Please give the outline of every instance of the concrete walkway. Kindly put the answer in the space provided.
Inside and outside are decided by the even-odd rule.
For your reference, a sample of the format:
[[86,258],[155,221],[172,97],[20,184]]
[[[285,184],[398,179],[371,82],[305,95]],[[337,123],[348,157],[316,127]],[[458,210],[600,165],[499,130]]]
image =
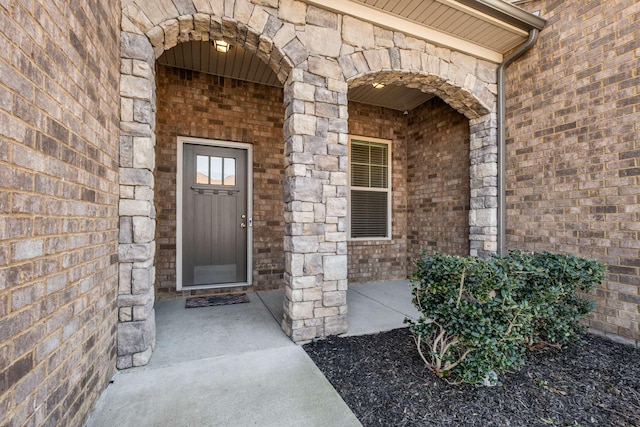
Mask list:
[[[157,342],[155,351],[148,366],[118,372],[99,400],[87,427],[126,426],[337,426],[344,427],[361,425],[348,407],[300,346],[291,342],[278,325],[282,317],[283,291],[249,294],[251,303],[225,306],[184,309],[184,299],[156,303]],[[418,313],[411,304],[410,290],[407,281],[350,285],[348,293],[349,321],[349,335],[368,334],[402,327],[405,316],[416,317]]]

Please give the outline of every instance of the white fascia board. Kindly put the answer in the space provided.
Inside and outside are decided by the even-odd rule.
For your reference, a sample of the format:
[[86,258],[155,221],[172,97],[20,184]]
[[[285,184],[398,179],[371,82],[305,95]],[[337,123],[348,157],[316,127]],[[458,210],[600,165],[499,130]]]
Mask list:
[[468,54],[475,57],[496,63],[501,63],[503,59],[503,54],[455,36],[430,28],[424,26],[414,22],[365,5],[345,0],[308,0],[306,2],[325,9],[332,10],[339,13],[349,15],[372,23],[379,26],[391,29],[422,39],[426,40],[437,45],[445,47]]

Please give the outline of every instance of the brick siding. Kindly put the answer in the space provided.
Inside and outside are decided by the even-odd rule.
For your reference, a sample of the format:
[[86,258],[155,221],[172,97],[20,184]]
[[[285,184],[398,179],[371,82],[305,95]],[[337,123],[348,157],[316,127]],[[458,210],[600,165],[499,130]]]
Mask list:
[[355,283],[395,279],[406,277],[406,240],[407,214],[406,210],[407,192],[406,167],[406,119],[400,111],[352,102],[349,106],[349,134],[391,140],[392,170],[392,240],[348,241],[348,275],[349,283]]
[[597,259],[609,265],[606,283],[591,297],[597,302],[595,313],[589,319],[589,327],[624,342],[637,345],[640,338],[640,239],[640,170],[639,157],[640,77],[638,65],[640,58],[640,3],[634,0],[608,1],[603,0],[584,2],[540,1],[527,2],[521,5],[531,11],[539,10],[548,23],[533,49],[507,70],[507,246],[511,249],[564,252]]
[[392,219],[392,240],[352,241],[348,244],[349,282],[353,283],[404,278],[413,273],[413,262],[423,249],[427,252],[439,251],[448,254],[469,255],[469,202],[470,198],[469,155],[469,121],[440,99],[436,97],[405,115],[401,112],[380,107],[354,103],[349,103],[349,132],[354,135],[392,140],[393,171],[392,184],[393,194]]
[[[159,299],[174,298],[190,294],[198,295],[240,291],[244,288],[176,292],[175,281],[176,138],[180,135],[252,143],[254,147],[254,286],[256,290],[276,289],[282,285],[284,223],[282,209],[282,89],[275,88],[158,65],[157,75],[158,100],[156,192],[157,230],[157,295]],[[469,166],[468,155],[469,122],[464,117],[437,98],[411,112],[410,121],[399,111],[356,103],[349,103],[349,134],[392,140],[393,170],[392,239],[379,241],[353,241],[348,243],[349,281],[354,283],[405,278],[412,270],[412,261],[421,249],[456,254],[468,254]],[[411,152],[408,164],[405,141],[408,137],[413,142],[409,145]],[[407,221],[407,209],[416,215]],[[408,222],[411,226],[411,238],[407,239]],[[427,197],[440,203],[426,204]],[[431,164],[430,168],[420,168],[425,164]]]
[[253,270],[254,290],[276,289],[283,285],[284,259],[284,219],[282,194],[284,163],[283,123],[284,117],[283,90],[278,88],[158,65],[157,76],[157,166],[155,174],[156,182],[157,236],[157,298],[162,299],[174,298],[191,294],[196,295],[236,292],[247,289],[243,288],[176,292],[175,258],[176,254],[176,146],[177,136],[187,136],[253,144]]
[[408,122],[407,177],[409,183],[408,214],[408,262],[409,274],[413,273],[414,260],[419,256],[421,251],[428,253],[439,252],[451,255],[468,256],[470,250],[469,237],[470,177],[469,142],[469,121],[437,97],[430,100],[410,113]]
[[81,426],[115,370],[118,212],[119,40],[120,7],[118,2],[76,2],[71,8],[48,1],[12,1],[0,3],[0,175],[0,425]]

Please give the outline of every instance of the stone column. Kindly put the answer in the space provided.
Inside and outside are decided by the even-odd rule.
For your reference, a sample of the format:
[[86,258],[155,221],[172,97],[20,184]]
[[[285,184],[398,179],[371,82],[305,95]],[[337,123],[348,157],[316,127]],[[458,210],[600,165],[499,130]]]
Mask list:
[[496,113],[491,113],[477,119],[470,120],[470,160],[471,194],[469,219],[470,225],[470,255],[484,257],[497,252],[497,234],[498,200],[497,177],[498,172],[497,161],[497,122]]
[[121,79],[120,83],[121,101],[120,147],[120,196],[119,207],[120,225],[119,246],[118,335],[118,347],[117,368],[121,369],[147,364],[155,344],[154,291],[155,273],[154,263],[155,251],[155,219],[153,171],[155,167],[155,82],[153,68],[155,59],[152,47],[145,35],[122,31],[121,36]]
[[284,191],[285,213],[285,303],[282,327],[295,343],[347,332],[347,310],[346,301],[347,279],[347,250],[346,237],[348,140],[347,135],[347,86],[336,60],[310,57],[291,72],[284,88],[286,109],[285,126],[285,166]]

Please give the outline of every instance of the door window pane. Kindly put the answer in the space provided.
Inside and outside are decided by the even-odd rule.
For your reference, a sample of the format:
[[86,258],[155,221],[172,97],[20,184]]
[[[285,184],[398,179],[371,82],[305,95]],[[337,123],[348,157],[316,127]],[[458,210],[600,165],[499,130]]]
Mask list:
[[219,186],[236,186],[236,159],[202,155],[196,155],[197,168],[196,177],[196,183],[199,184]]
[[211,185],[222,185],[223,167],[222,157],[211,157]]
[[207,156],[197,155],[197,169],[196,184],[209,184],[209,157]]
[[236,186],[236,165],[235,158],[224,158],[224,181],[223,185],[232,186]]

